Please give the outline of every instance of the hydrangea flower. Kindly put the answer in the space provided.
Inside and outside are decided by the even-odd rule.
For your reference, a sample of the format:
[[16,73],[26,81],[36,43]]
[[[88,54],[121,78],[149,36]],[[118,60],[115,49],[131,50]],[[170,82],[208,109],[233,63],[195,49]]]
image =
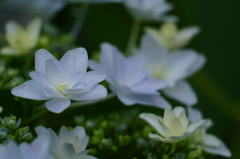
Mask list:
[[172,9],[172,5],[168,3],[164,0],[123,0],[123,2],[126,7],[133,16],[134,17],[137,19],[144,21],[159,21],[163,20],[166,13]]
[[48,139],[43,137],[38,137],[40,138],[37,138],[30,144],[24,142],[19,145],[18,145],[14,142],[10,142],[8,145],[4,146],[5,145],[0,145],[0,158],[3,159],[50,159],[49,156],[49,143]]
[[50,142],[50,159],[96,159],[95,157],[87,155],[88,151],[86,148],[89,139],[86,135],[85,130],[83,127],[78,126],[73,129],[69,132],[66,127],[62,126],[60,130],[59,137],[52,129],[48,129],[42,126],[38,126],[36,129],[36,132],[39,137],[47,137]]
[[198,27],[194,26],[182,28],[181,30],[178,29],[176,23],[168,21],[167,21],[158,29],[157,29],[150,27],[146,27],[145,30],[146,34],[150,36],[155,39],[155,41],[161,45],[165,46],[170,50],[177,49],[186,46],[195,35],[198,34],[200,29]]
[[190,124],[186,116],[185,111],[182,107],[176,107],[172,110],[171,110],[167,108],[164,110],[164,114],[163,118],[154,114],[150,113],[141,113],[139,117],[144,120],[148,123],[156,130],[158,134],[149,134],[149,137],[155,140],[160,141],[166,143],[175,143],[180,141],[192,134],[195,131],[203,124],[204,120],[203,120]]
[[109,84],[111,89],[118,97],[120,101],[127,105],[132,105],[137,103],[139,104],[155,106],[163,108],[168,107],[168,108],[172,107],[165,101],[165,99],[160,96],[158,90],[159,90],[165,87],[165,83],[162,81],[155,78],[151,78],[147,77],[147,73],[144,69],[144,57],[139,54],[135,54],[127,58],[125,58],[121,52],[116,48],[109,44],[105,43],[101,45],[100,63],[93,61],[89,61],[89,66],[94,70],[101,72],[106,73],[106,80]]
[[205,58],[201,55],[192,50],[178,50],[171,52],[171,53],[167,51],[166,47],[160,45],[156,43],[154,39],[148,36],[144,36],[142,39],[141,46],[138,52],[141,54],[143,54],[146,60],[146,64],[145,67],[148,72],[149,76],[161,79],[166,82],[167,86],[163,91],[166,95],[185,104],[189,105],[193,105],[197,102],[197,98],[194,91],[190,85],[185,79],[197,71],[203,66],[205,62]]
[[86,50],[83,48],[79,48],[68,51],[64,55],[59,62],[51,53],[50,54],[47,50],[41,49],[36,52],[35,59],[35,67],[36,71],[30,72],[30,77],[33,79],[17,87],[12,90],[12,94],[23,98],[39,100],[47,100],[46,105],[47,109],[55,113],[59,113],[69,107],[71,103],[70,99],[78,101],[84,101],[97,99],[105,97],[107,94],[106,88],[99,84],[97,84],[105,79],[105,75],[94,71],[86,72],[88,63],[88,58]]
[[[210,120],[205,120],[205,121],[201,127],[201,129],[194,134],[194,139],[195,141],[200,143],[203,147],[203,151],[207,152],[208,153],[225,157],[231,157],[231,153],[230,151],[224,143],[224,142],[215,136],[207,133],[207,129],[211,127],[212,125],[212,121]],[[197,109],[196,109],[189,107],[188,111],[188,115],[190,119],[190,121],[198,121],[202,120],[202,113]]]
[[1,49],[1,53],[3,54],[16,55],[21,55],[28,52],[29,51],[36,46],[38,40],[41,27],[41,21],[38,17],[37,19],[35,19],[30,23],[29,24],[26,29],[25,29],[17,23],[13,21],[9,21],[6,25],[6,38],[9,45],[9,46],[4,47]]

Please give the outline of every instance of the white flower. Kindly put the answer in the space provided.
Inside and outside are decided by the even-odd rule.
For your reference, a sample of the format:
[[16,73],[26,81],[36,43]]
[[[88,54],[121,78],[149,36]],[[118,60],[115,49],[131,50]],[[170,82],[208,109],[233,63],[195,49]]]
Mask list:
[[122,55],[120,51],[113,46],[106,43],[101,45],[101,49],[100,62],[98,63],[94,61],[89,61],[89,65],[92,69],[106,74],[106,80],[110,85],[111,90],[117,95],[120,101],[127,105],[132,105],[137,103],[146,105],[150,105],[159,107],[163,108],[167,107],[171,107],[159,94],[158,90],[165,87],[165,83],[155,78],[148,78],[147,73],[144,69],[144,60],[143,56],[139,54],[135,54],[130,57],[126,58]]
[[9,46],[4,47],[1,49],[1,53],[4,54],[21,55],[28,52],[29,51],[36,46],[38,40],[41,27],[41,21],[38,17],[37,19],[35,19],[30,23],[29,24],[26,29],[22,28],[19,24],[13,21],[9,21],[6,25],[6,38],[9,45]]
[[[198,142],[203,146],[203,150],[208,153],[225,157],[231,157],[231,153],[229,149],[226,146],[223,141],[220,140],[220,139],[213,135],[206,132],[208,128],[210,128],[212,125],[212,121],[210,120],[205,120],[205,121],[202,125],[200,130],[194,133],[194,139],[197,143]],[[197,121],[202,120],[202,113],[197,109],[195,109],[191,107],[189,107],[188,110],[188,114],[190,121]]]
[[100,3],[118,3],[123,1],[121,0],[69,0],[70,3],[82,2],[93,3],[97,4]]
[[170,53],[167,51],[166,47],[161,46],[156,43],[153,38],[145,35],[142,39],[141,46],[138,52],[144,55],[146,60],[146,65],[145,67],[148,72],[150,77],[155,77],[163,80],[166,82],[167,86],[163,91],[166,95],[185,104],[189,105],[193,105],[197,102],[197,98],[193,90],[190,85],[185,79],[197,71],[203,66],[205,62],[205,58],[201,55],[192,50],[177,50]]
[[202,120],[192,124],[189,124],[189,122],[186,116],[185,111],[182,107],[176,107],[172,110],[171,110],[167,108],[164,110],[164,114],[163,118],[159,116],[149,113],[141,113],[139,117],[144,120],[148,123],[156,130],[158,134],[149,134],[149,137],[155,140],[167,143],[174,143],[178,142],[182,140],[190,135],[199,128],[204,121]]
[[88,151],[86,148],[89,139],[86,135],[85,130],[83,127],[78,126],[73,129],[74,130],[68,131],[65,126],[62,126],[60,130],[59,137],[52,129],[48,129],[42,126],[38,126],[36,129],[36,132],[39,137],[47,137],[50,142],[50,159],[95,159],[97,158],[87,155]]
[[166,13],[172,9],[172,5],[168,3],[164,0],[123,0],[123,2],[126,7],[133,16],[137,19],[145,21],[159,21],[163,20]]
[[[0,3],[0,8],[8,8],[8,10],[12,12],[9,13],[14,13],[20,15],[21,19],[28,18],[26,19],[30,19],[36,17],[40,17],[44,20],[48,20],[52,18],[56,13],[64,7],[67,1],[68,0],[8,0]],[[5,14],[7,13],[3,13],[1,14]]]
[[49,156],[49,141],[46,139],[48,138],[40,137],[36,139],[30,144],[24,142],[19,145],[18,146],[15,142],[11,142],[6,145],[7,146],[0,145],[0,158],[3,159],[50,159]]
[[155,41],[161,45],[165,46],[170,50],[177,49],[186,46],[194,36],[198,33],[199,33],[199,28],[194,26],[190,27],[187,27],[180,30],[178,30],[176,23],[167,21],[158,29],[157,29],[150,27],[146,27],[145,30],[146,34],[157,40]]
[[83,101],[96,99],[105,97],[107,94],[106,88],[99,84],[97,84],[105,79],[105,75],[94,71],[86,72],[88,63],[87,51],[83,48],[78,48],[69,51],[58,61],[52,54],[47,51],[43,49],[37,51],[35,57],[35,67],[36,71],[30,72],[30,75],[33,80],[31,80],[17,87],[12,90],[12,94],[23,98],[39,100],[48,100],[46,103],[46,107],[51,111],[57,113],[61,112],[71,105],[71,101],[69,100]]

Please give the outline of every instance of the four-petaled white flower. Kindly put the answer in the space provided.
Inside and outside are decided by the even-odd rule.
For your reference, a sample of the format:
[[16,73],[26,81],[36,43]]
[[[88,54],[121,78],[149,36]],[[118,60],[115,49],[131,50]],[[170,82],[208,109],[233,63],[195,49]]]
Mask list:
[[55,113],[60,113],[72,104],[70,100],[82,101],[91,100],[105,97],[107,94],[106,88],[99,84],[97,84],[105,79],[105,75],[94,71],[86,72],[88,63],[87,51],[83,48],[78,48],[69,51],[58,61],[52,54],[47,51],[43,49],[37,51],[35,57],[35,67],[36,71],[30,72],[30,75],[33,80],[31,80],[17,87],[12,90],[12,94],[23,98],[39,100],[47,100],[46,105],[47,109]]
[[35,19],[28,25],[26,29],[22,28],[19,24],[13,21],[9,21],[6,25],[6,38],[9,45],[9,46],[4,47],[1,49],[1,53],[3,54],[16,55],[21,55],[28,52],[29,51],[36,46],[38,40],[41,27],[41,21],[38,17],[37,19]]
[[145,30],[146,34],[157,40],[155,41],[161,45],[165,46],[170,50],[177,49],[186,46],[194,36],[198,33],[200,29],[199,28],[194,26],[190,27],[187,27],[180,30],[178,30],[176,23],[168,21],[167,21],[158,29],[157,29],[150,27],[146,27]]
[[74,130],[68,131],[65,126],[62,126],[60,130],[59,137],[52,129],[48,129],[42,126],[38,126],[36,129],[36,132],[39,137],[47,137],[50,142],[50,159],[96,159],[95,157],[87,155],[88,151],[89,152],[86,148],[89,138],[90,137],[86,136],[85,129],[82,127],[78,126],[73,129]]
[[44,137],[41,137],[37,138],[30,144],[24,142],[19,145],[12,141],[13,142],[8,143],[8,145],[4,146],[5,145],[0,145],[0,158],[3,159],[50,159],[49,156],[49,148],[50,144],[48,139]]
[[129,11],[134,17],[135,18],[144,21],[159,21],[163,20],[166,13],[172,9],[172,5],[168,3],[164,0],[123,0],[123,2],[126,7]]
[[[203,152],[204,151],[208,153],[225,157],[231,157],[231,153],[230,151],[224,143],[224,142],[215,136],[207,133],[207,129],[211,127],[212,125],[212,121],[210,120],[205,120],[205,121],[199,130],[193,134],[194,136],[194,142],[199,142],[203,148]],[[197,109],[195,109],[191,107],[189,107],[188,110],[188,114],[190,121],[198,121],[202,120],[202,113]]]
[[144,120],[148,123],[156,130],[158,134],[149,134],[149,137],[155,140],[167,143],[175,143],[180,141],[184,139],[190,135],[195,131],[203,124],[204,120],[199,121],[195,123],[189,124],[189,122],[186,116],[185,111],[182,107],[176,107],[172,110],[171,110],[167,108],[164,110],[164,114],[163,118],[154,114],[150,113],[141,113],[139,117]]
[[197,98],[193,90],[190,85],[185,79],[197,71],[203,66],[205,62],[205,58],[201,55],[192,50],[177,50],[172,52],[168,52],[166,47],[158,45],[155,40],[149,36],[143,36],[140,48],[137,52],[144,55],[146,60],[146,65],[145,67],[148,72],[150,77],[155,77],[163,80],[166,82],[167,86],[163,91],[166,95],[185,104],[189,105],[193,105],[197,102]]
[[159,94],[158,90],[159,90],[165,87],[165,83],[159,79],[147,77],[147,73],[144,69],[144,57],[139,54],[135,54],[130,57],[125,58],[119,50],[113,46],[106,43],[101,45],[100,63],[93,61],[89,61],[89,65],[92,69],[106,74],[106,80],[110,85],[111,90],[117,95],[120,101],[127,105],[132,105],[137,103],[147,105],[155,106],[163,108],[167,107],[171,107]]

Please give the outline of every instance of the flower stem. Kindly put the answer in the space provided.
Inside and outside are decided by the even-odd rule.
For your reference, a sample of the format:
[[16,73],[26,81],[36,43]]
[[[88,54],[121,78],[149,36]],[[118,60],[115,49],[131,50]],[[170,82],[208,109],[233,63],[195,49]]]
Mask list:
[[82,106],[80,107],[84,106],[94,104],[105,101],[114,97],[115,97],[115,94],[114,93],[110,93],[109,95],[108,93],[108,96],[104,98],[96,100],[94,100],[83,102],[75,102],[71,104],[71,107],[78,107]]
[[136,47],[137,40],[139,35],[140,30],[141,22],[140,20],[135,18],[133,22],[133,23],[130,35],[126,49],[125,54],[127,55],[131,55],[134,50]]
[[171,155],[175,152],[177,143],[172,143],[171,145],[171,149],[169,153],[169,155]]
[[76,19],[74,24],[71,30],[70,34],[73,40],[74,38],[74,41],[77,37],[77,36],[79,33],[85,20],[88,8],[89,3],[88,5],[88,3],[84,3],[82,8],[80,8],[77,14],[78,16]]

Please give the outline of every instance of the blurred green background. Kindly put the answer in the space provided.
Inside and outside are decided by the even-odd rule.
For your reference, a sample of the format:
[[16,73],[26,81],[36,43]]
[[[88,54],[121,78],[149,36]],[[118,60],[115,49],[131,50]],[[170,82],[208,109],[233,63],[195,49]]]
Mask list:
[[[197,93],[199,101],[196,107],[202,110],[205,118],[211,118],[215,124],[209,131],[223,140],[233,153],[232,159],[240,159],[240,153],[239,149],[240,145],[240,61],[239,63],[240,56],[240,1],[238,0],[176,0],[171,0],[174,6],[174,10],[169,13],[179,16],[179,21],[178,23],[180,28],[186,26],[196,25],[200,27],[201,31],[187,47],[195,49],[206,56],[207,62],[203,69],[189,79]],[[86,48],[90,54],[98,50],[100,42],[109,42],[117,46],[120,50],[124,51],[128,40],[132,23],[132,19],[124,7],[119,4],[104,4],[100,5],[89,5],[87,11],[85,20],[81,30],[76,40],[76,44]],[[69,32],[77,15],[78,7],[82,7],[82,5],[68,5],[53,18],[52,22],[64,32]],[[1,101],[12,98],[9,92],[0,96]],[[158,23],[144,23],[143,26],[148,25],[159,27]],[[19,111],[16,107],[15,111]]]

